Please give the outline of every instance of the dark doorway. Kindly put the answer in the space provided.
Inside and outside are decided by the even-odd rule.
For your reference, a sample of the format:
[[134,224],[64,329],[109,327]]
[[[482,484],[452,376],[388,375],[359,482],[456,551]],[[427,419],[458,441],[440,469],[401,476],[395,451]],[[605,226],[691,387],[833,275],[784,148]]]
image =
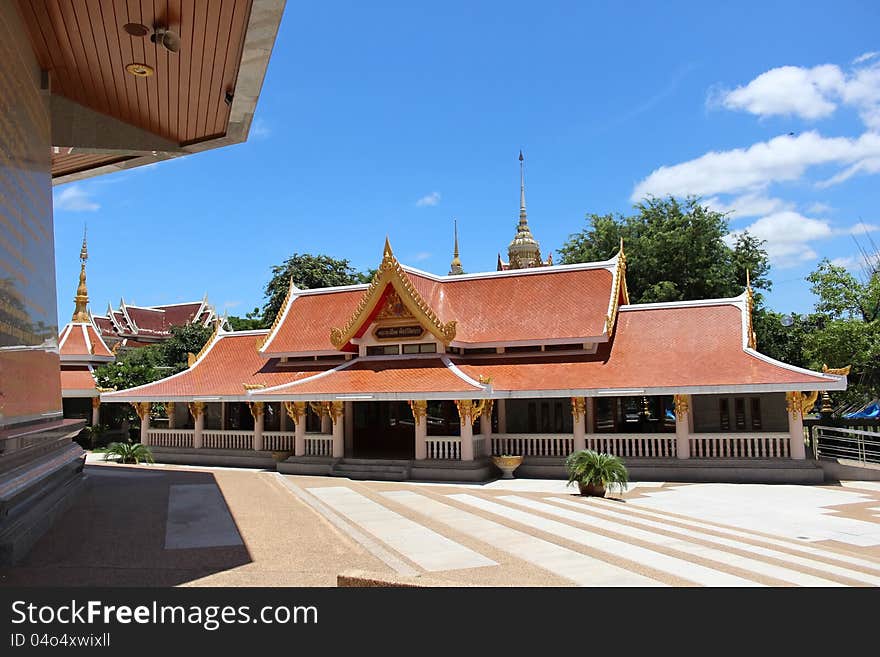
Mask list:
[[381,402],[353,402],[354,429],[353,434],[353,457],[358,458],[399,459],[413,459],[415,430],[412,414],[408,404],[402,401]]

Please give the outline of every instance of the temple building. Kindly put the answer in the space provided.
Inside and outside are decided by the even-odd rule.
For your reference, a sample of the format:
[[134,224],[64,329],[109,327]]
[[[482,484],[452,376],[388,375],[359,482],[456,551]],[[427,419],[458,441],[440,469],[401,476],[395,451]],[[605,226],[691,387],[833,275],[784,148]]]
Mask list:
[[80,255],[81,265],[77,290],[74,300],[75,308],[71,320],[61,330],[58,341],[63,412],[65,418],[82,418],[91,420],[91,424],[95,425],[99,423],[100,394],[101,390],[97,385],[94,375],[94,368],[101,365],[115,360],[115,354],[108,346],[88,311],[88,295],[86,277],[86,264],[88,257],[86,236],[84,234]]
[[92,316],[93,323],[100,331],[106,343],[114,350],[136,348],[157,343],[170,338],[172,327],[185,325],[191,323],[209,326],[217,316],[215,308],[209,303],[206,295],[202,300],[155,306],[137,306],[120,300],[119,308],[114,310],[109,303],[105,316]]
[[508,261],[504,262],[498,253],[497,267],[498,271],[548,266],[552,265],[552,253],[545,262],[541,255],[539,242],[534,238],[528,225],[525,196],[524,171],[524,158],[521,150],[519,155],[521,178],[520,209],[516,234],[508,247]]
[[154,383],[101,395],[102,400],[132,402],[141,418],[141,436],[161,462],[255,465],[285,472],[388,479],[483,480],[496,476],[489,455],[524,455],[518,476],[564,476],[563,459],[574,450],[589,448],[624,456],[633,476],[678,480],[822,481],[822,470],[806,459],[802,420],[821,391],[845,389],[846,376],[829,372],[814,372],[773,360],[756,351],[751,322],[752,294],[750,287],[736,298],[630,305],[626,281],[626,257],[623,248],[608,261],[439,276],[400,264],[386,239],[382,259],[371,284],[302,290],[292,285],[271,329],[233,333],[219,328],[187,370]]

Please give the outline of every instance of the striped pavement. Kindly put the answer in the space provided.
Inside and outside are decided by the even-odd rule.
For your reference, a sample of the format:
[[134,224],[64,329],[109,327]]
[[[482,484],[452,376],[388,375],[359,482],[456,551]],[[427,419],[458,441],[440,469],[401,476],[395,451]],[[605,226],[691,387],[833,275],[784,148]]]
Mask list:
[[625,503],[563,495],[530,494],[490,495],[469,488],[467,493],[447,493],[436,489],[372,487],[353,482],[346,486],[309,487],[307,492],[321,500],[323,507],[389,548],[417,571],[455,571],[455,580],[467,582],[469,569],[501,569],[512,574],[504,579],[515,585],[515,574],[523,562],[577,586],[653,586],[684,585],[738,587],[763,586],[803,586],[820,587],[880,585],[880,560],[813,544],[806,545],[784,537],[719,524],[639,506],[638,499]]

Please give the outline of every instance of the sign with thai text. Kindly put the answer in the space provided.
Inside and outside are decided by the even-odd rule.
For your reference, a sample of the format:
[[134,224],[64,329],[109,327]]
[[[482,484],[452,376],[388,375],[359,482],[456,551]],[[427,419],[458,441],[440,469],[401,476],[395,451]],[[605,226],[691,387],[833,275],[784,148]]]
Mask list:
[[386,340],[391,339],[396,339],[417,338],[422,336],[424,332],[424,328],[419,325],[410,325],[406,326],[391,326],[379,327],[375,329],[374,336],[378,339]]

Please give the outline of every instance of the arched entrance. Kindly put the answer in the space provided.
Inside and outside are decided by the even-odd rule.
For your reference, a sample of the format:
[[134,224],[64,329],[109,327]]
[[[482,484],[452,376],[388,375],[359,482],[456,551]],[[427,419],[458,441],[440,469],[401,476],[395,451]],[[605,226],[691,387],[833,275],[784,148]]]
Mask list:
[[353,440],[352,449],[354,458],[399,459],[413,459],[415,455],[415,428],[412,413],[406,401],[383,401],[381,402],[353,402]]

